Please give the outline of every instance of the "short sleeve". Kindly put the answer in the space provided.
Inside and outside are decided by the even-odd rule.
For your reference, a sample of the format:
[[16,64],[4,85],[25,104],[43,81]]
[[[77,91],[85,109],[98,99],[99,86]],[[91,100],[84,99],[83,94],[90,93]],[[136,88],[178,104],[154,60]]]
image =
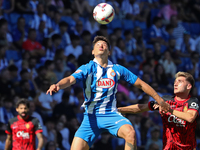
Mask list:
[[76,80],[77,83],[83,80],[83,78],[84,80],[87,74],[87,65],[83,65],[79,67],[72,75]]
[[12,132],[10,125],[10,122],[8,122],[7,126],[7,130],[6,128],[5,133],[10,134],[11,136]]
[[129,83],[132,84],[134,84],[136,81],[138,77],[126,68],[122,66],[119,65],[120,71],[120,79],[124,80]]
[[199,103],[197,98],[191,98],[191,99],[188,103],[188,110],[195,110],[199,111]]
[[35,134],[43,132],[42,127],[38,119],[35,118],[35,123],[34,124],[35,130]]

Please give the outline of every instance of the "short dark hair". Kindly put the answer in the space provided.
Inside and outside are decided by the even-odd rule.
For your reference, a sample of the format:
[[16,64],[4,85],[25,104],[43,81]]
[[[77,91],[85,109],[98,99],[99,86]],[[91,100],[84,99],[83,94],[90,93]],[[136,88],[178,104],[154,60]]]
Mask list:
[[20,99],[16,102],[16,108],[20,107],[18,106],[22,104],[27,106],[29,109],[29,103],[27,99],[22,98]]
[[66,26],[64,27],[68,27],[68,23],[64,21],[62,21],[59,23],[59,27]]
[[175,28],[170,24],[168,24],[165,29],[166,31],[170,31],[168,30]]
[[18,68],[13,64],[9,66],[8,65],[8,70],[11,72],[18,71]]
[[153,24],[157,23],[158,21],[162,21],[162,18],[157,16],[153,18]]
[[58,40],[56,39],[62,39],[61,35],[57,34],[55,34],[51,37],[52,41]]
[[95,44],[99,41],[105,41],[107,44],[109,51],[110,49],[110,44],[107,38],[103,36],[96,36],[93,41],[93,48]]
[[28,70],[26,69],[22,69],[20,72],[20,76],[24,74],[24,73],[28,73]]

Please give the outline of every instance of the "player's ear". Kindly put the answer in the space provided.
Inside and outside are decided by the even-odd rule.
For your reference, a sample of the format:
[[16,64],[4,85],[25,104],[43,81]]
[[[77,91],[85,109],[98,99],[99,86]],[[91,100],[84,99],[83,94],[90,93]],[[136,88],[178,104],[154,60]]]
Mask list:
[[92,50],[92,55],[94,55],[94,50]]
[[192,85],[190,84],[188,84],[187,87],[187,89],[192,89]]

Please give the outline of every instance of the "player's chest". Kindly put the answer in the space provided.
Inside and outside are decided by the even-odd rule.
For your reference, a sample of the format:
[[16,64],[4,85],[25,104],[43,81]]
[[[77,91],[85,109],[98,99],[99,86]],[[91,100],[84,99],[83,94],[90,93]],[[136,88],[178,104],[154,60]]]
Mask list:
[[[165,121],[169,123],[169,125],[173,125],[175,128],[175,126],[178,127],[186,127],[186,121],[177,117],[176,116],[171,114],[172,113],[166,113],[164,116]],[[183,112],[186,112],[188,109],[188,103],[182,103],[172,102],[174,103],[170,103],[170,105],[171,109]]]
[[30,135],[33,134],[34,134],[34,126],[32,122],[30,121],[28,122],[17,122],[12,124],[11,126],[12,134],[16,136],[18,138],[29,139]]
[[102,89],[107,90],[105,89],[110,89],[114,88],[117,83],[118,83],[119,77],[118,73],[111,68],[107,69],[107,68],[103,69],[101,70],[103,71],[94,71],[93,75],[92,73],[91,82],[91,88],[96,90],[100,90]]

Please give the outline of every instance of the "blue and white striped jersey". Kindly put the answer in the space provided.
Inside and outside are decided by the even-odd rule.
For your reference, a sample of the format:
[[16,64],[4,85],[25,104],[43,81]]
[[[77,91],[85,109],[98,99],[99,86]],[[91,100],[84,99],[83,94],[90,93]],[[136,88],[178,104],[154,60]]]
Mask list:
[[116,64],[114,64],[110,61],[108,61],[108,64],[106,68],[101,67],[95,58],[94,60],[89,62],[88,64],[80,66],[72,75],[76,80],[77,83],[81,81],[83,85],[84,94],[85,100],[82,106],[85,108],[85,113],[88,114],[103,114],[116,111],[116,101],[115,94],[117,93],[117,89],[118,81],[122,79],[126,81],[131,84],[134,84],[137,79],[137,76],[124,67],[120,65]]

